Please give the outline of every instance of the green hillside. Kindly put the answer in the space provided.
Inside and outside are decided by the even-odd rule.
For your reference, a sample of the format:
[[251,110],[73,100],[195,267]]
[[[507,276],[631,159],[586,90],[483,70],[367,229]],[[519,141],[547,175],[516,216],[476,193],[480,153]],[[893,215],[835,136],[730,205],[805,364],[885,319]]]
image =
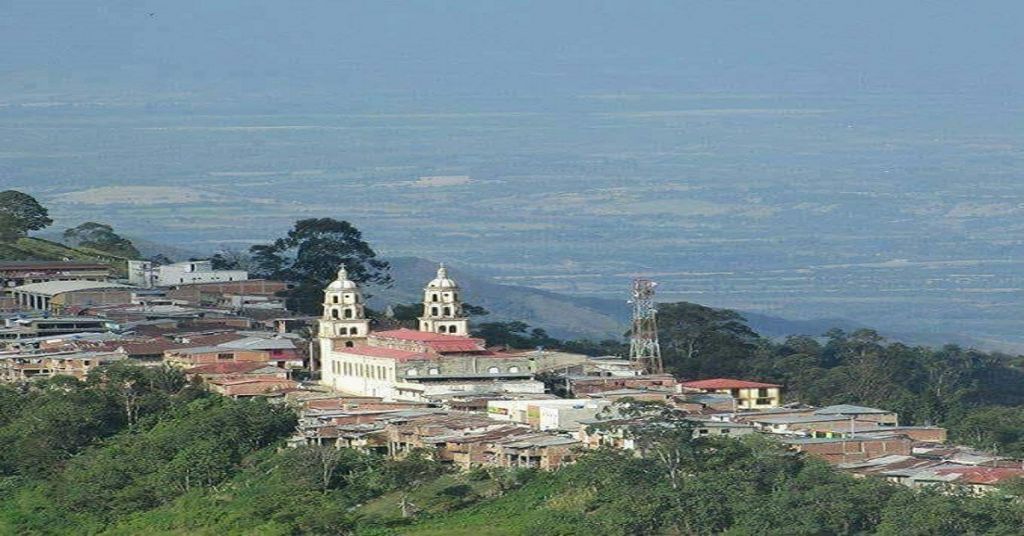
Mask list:
[[124,277],[127,272],[127,259],[98,250],[86,247],[73,247],[48,240],[34,237],[23,237],[14,242],[0,242],[0,260],[13,261],[29,261],[33,260],[56,261],[92,262],[110,265],[115,276]]

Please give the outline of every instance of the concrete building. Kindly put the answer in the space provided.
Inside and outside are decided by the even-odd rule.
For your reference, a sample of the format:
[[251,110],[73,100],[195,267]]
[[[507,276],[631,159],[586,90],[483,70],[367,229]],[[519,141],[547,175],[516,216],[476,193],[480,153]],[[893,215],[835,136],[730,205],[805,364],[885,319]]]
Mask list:
[[248,273],[243,270],[214,270],[211,261],[188,261],[159,266],[154,266],[147,261],[130,261],[128,269],[130,283],[147,288],[154,286],[166,287],[187,284],[231,282],[248,280]]
[[0,341],[7,342],[56,335],[91,332],[108,332],[118,329],[118,325],[108,319],[102,318],[80,317],[35,317],[33,318],[19,318],[6,320],[5,325],[0,331]]
[[578,430],[581,422],[595,418],[611,405],[611,401],[590,399],[549,399],[527,400],[493,400],[487,402],[487,413],[492,419],[527,424],[538,430]]
[[2,261],[0,265],[0,287],[7,289],[28,284],[55,281],[82,281],[105,282],[110,278],[110,266],[105,264],[45,261]]
[[680,383],[680,387],[683,393],[707,393],[726,394],[732,396],[736,401],[736,409],[762,409],[773,408],[781,406],[781,385],[724,378],[713,379],[685,382]]
[[24,310],[44,311],[60,314],[68,307],[132,303],[132,287],[116,283],[79,280],[54,281],[26,284],[11,289],[16,306]]
[[32,352],[4,355],[0,355],[0,380],[12,383],[52,377],[56,375],[67,375],[82,379],[86,377],[91,370],[98,366],[125,360],[126,355],[116,352],[86,352],[72,351],[70,352]]

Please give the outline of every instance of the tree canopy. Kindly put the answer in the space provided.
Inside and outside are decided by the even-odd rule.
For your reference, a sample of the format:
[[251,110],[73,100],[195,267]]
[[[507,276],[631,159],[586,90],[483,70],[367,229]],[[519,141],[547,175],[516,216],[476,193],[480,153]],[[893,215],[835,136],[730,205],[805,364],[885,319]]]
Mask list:
[[24,236],[30,231],[43,229],[53,223],[48,214],[48,210],[37,202],[32,196],[16,190],[8,190],[0,192],[0,239],[9,240]]
[[130,259],[138,259],[141,255],[131,241],[117,234],[110,225],[94,222],[85,222],[76,227],[65,230],[62,236],[65,242],[74,245],[80,245]]
[[286,236],[266,245],[255,245],[250,248],[252,266],[251,270],[256,276],[292,282],[296,285],[288,294],[289,308],[311,314],[320,314],[323,288],[335,278],[339,267],[344,264],[351,279],[359,283],[391,284],[388,263],[377,258],[377,254],[363,238],[361,232],[348,222],[325,218],[299,220]]

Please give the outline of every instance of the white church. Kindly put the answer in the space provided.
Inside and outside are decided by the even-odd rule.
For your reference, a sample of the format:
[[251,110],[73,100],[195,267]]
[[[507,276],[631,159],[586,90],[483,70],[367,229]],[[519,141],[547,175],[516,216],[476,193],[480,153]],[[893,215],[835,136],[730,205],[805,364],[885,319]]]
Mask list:
[[459,288],[442,263],[435,278],[426,285],[423,296],[423,313],[418,322],[419,330],[401,329],[374,332],[370,330],[370,321],[366,318],[364,300],[357,283],[349,279],[344,266],[339,270],[337,278],[325,290],[323,313],[318,330],[321,361],[321,382],[334,390],[351,395],[381,397],[387,400],[423,401],[432,396],[454,393],[544,393],[544,384],[534,379],[538,354],[534,352],[507,353],[488,350],[483,340],[469,336],[469,323],[463,312]]

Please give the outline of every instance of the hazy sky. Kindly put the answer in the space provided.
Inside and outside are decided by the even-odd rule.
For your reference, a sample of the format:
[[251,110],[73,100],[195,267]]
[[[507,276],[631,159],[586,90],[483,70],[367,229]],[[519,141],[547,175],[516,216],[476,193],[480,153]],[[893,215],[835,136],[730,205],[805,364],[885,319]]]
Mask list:
[[758,1],[482,2],[417,2],[310,0],[295,1],[209,0],[0,0],[0,88],[6,96],[80,91],[162,91],[185,90],[289,94],[398,92],[515,94],[592,91],[886,92],[891,91],[974,93],[1009,99],[1024,80],[1024,3],[1017,0],[968,2],[856,1]]

